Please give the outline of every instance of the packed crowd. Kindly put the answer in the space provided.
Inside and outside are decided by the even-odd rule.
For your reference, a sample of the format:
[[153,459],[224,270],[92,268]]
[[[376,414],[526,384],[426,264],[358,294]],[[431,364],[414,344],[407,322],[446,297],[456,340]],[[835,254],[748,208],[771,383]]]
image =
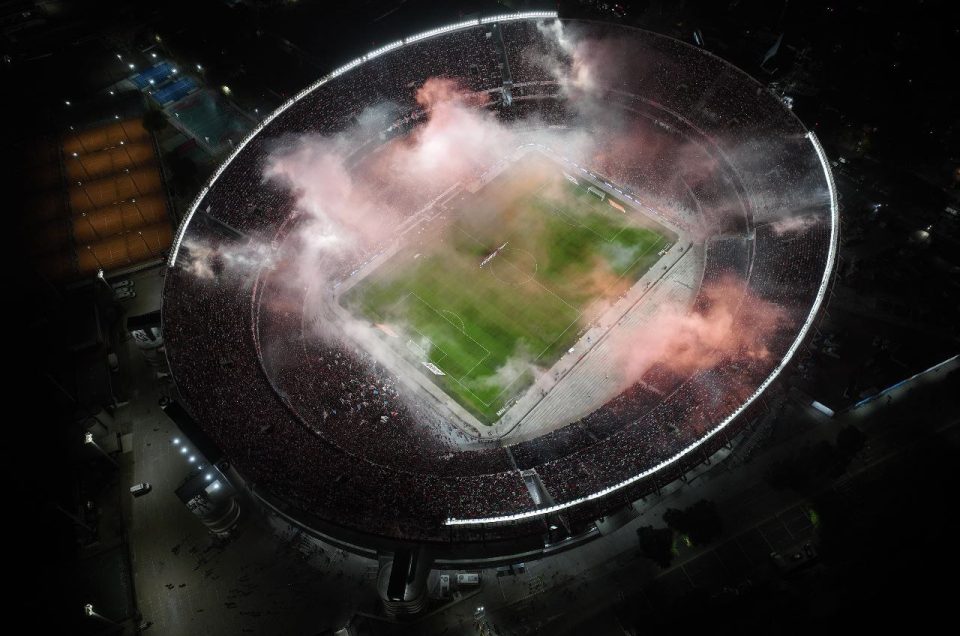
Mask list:
[[[228,276],[222,250],[212,250],[211,277],[198,277],[184,265],[188,249],[169,270],[164,295],[164,330],[171,367],[186,405],[214,439],[254,483],[325,519],[385,535],[437,539],[451,537],[443,519],[497,516],[535,507],[519,471],[534,468],[553,499],[564,503],[629,478],[687,448],[741,405],[772,370],[769,361],[745,361],[734,353],[714,368],[683,378],[664,364],[653,365],[639,382],[590,415],[550,434],[508,447],[467,445],[454,437],[438,411],[406,399],[401,379],[357,347],[334,337],[315,338],[303,317],[304,293],[284,284],[283,272],[240,271]],[[255,239],[270,243],[288,226],[293,208],[289,192],[262,180],[265,158],[280,138],[302,132],[334,133],[345,128],[363,107],[390,101],[399,116],[416,119],[413,92],[428,76],[460,77],[475,90],[496,89],[502,80],[500,49],[489,27],[483,26],[421,41],[375,59],[332,80],[281,114],[228,166],[201,203],[202,215],[187,229],[187,239],[226,248]],[[728,170],[706,142],[672,147],[666,133],[656,139],[657,154],[641,148],[601,156],[603,172],[619,182],[644,186],[649,179],[664,183],[662,196],[691,197],[712,227],[739,234],[708,242],[705,281],[733,271],[746,278],[753,295],[799,315],[815,293],[826,256],[824,210],[807,210],[822,220],[790,233],[782,232],[772,211],[789,202],[790,183],[770,185],[770,201],[744,199],[743,191],[762,187],[763,174],[745,169]],[[794,131],[798,125],[767,105],[768,96],[739,93],[718,80],[736,75],[713,60],[689,70],[691,87],[666,76],[651,77],[643,86],[673,113],[692,108],[700,126],[714,126],[709,143],[733,143],[767,129]],[[512,23],[501,30],[514,82],[545,82],[551,78],[538,61],[547,49],[533,23]],[[521,90],[516,112],[540,113],[547,122],[573,115],[560,99],[531,97],[551,92]],[[805,178],[809,171],[784,153],[776,177]],[[771,345],[771,360],[781,360],[796,333],[785,327]],[[712,118],[736,97],[738,121]],[[382,196],[431,198],[436,192],[396,193],[384,182]],[[345,277],[354,263],[342,263],[328,277]],[[677,119],[669,125],[691,137],[693,127]],[[754,226],[751,266],[745,230]],[[678,46],[654,37],[654,50]],[[642,100],[621,96],[637,112]],[[671,172],[677,165],[689,169],[682,179]],[[704,98],[702,85],[715,86]],[[617,135],[600,131],[614,144]]]

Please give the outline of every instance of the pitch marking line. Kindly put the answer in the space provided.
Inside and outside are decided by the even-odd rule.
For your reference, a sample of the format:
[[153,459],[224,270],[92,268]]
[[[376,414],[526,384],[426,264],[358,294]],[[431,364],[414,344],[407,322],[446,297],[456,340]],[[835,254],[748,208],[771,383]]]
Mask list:
[[[488,359],[490,355],[489,350],[459,327],[443,314],[441,310],[438,310],[431,305],[414,292],[410,291],[408,297],[412,295],[436,314],[440,318],[448,323],[463,334],[468,339],[481,349],[484,353],[483,357],[467,372],[462,376],[459,379],[448,373],[447,376],[456,382],[486,408],[488,408],[492,402],[488,402],[479,397],[471,390],[463,384],[462,380],[468,376],[474,369]],[[446,372],[438,363],[434,363],[440,368]],[[446,353],[438,347],[437,348],[443,352],[446,359]],[[457,315],[453,312],[449,312],[455,315]]]
[[[573,311],[579,314],[580,312],[550,289],[534,278],[533,277],[532,281],[542,289],[554,297],[563,304]],[[484,243],[472,235],[461,227],[458,226],[457,229],[479,245],[484,247]],[[507,258],[505,261],[518,272],[522,275],[525,273]]]
[[[571,305],[537,280],[533,278],[526,283],[532,282],[548,293],[553,296],[576,314],[573,320],[551,341],[546,346],[532,361],[537,362],[546,352],[557,343],[570,328],[577,324],[582,315],[581,311]],[[519,374],[498,393],[491,402],[498,399],[520,380],[523,374]],[[459,227],[457,228],[480,246],[484,245],[478,239]],[[519,272],[520,271],[509,259],[505,259],[508,264]]]

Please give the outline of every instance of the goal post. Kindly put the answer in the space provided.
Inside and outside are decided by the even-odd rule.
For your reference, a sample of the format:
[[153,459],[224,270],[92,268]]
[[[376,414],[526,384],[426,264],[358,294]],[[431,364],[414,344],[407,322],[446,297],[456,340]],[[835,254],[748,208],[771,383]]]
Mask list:
[[587,191],[598,197],[601,201],[605,200],[607,195],[604,191],[599,189],[594,186],[589,186]]

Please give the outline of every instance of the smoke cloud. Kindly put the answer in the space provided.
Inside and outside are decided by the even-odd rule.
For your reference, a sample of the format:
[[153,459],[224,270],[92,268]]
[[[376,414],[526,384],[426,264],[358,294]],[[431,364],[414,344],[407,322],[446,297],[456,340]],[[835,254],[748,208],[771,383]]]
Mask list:
[[701,310],[692,312],[687,306],[664,303],[650,319],[634,329],[621,329],[611,334],[615,341],[616,365],[620,371],[622,389],[634,384],[656,363],[677,375],[684,376],[713,368],[723,361],[734,357],[743,360],[766,361],[770,355],[768,344],[779,329],[790,325],[790,317],[782,308],[761,299],[750,296],[742,281],[734,277],[726,277],[701,289],[705,301]]
[[[624,68],[633,76],[643,75],[645,62],[632,42],[616,40],[591,40],[566,31],[558,21],[538,25],[547,42],[546,50],[524,53],[553,76],[577,115],[568,130],[551,129],[529,119],[512,124],[498,119],[487,93],[472,93],[452,78],[429,78],[415,91],[416,110],[410,115],[419,123],[408,133],[384,140],[383,132],[398,112],[394,104],[373,105],[358,116],[354,126],[336,135],[306,134],[279,140],[267,159],[263,174],[265,187],[278,187],[291,193],[298,216],[293,232],[280,248],[255,239],[228,246],[185,241],[182,265],[190,274],[205,280],[227,275],[253,276],[263,268],[282,273],[280,284],[301,297],[306,287],[316,290],[367,255],[374,254],[396,238],[399,226],[423,205],[458,183],[467,183],[526,142],[561,149],[567,157],[585,163],[619,183],[631,186],[698,240],[729,230],[723,214],[708,221],[693,209],[696,201],[678,200],[677,192],[690,192],[717,179],[723,165],[699,144],[678,141],[678,136],[645,122],[640,125],[606,102],[604,91],[623,82]],[[744,281],[728,277],[701,290],[705,309],[692,312],[689,306],[664,304],[641,329],[615,331],[618,374],[624,388],[636,382],[657,362],[682,376],[709,369],[732,357],[765,361],[770,355],[768,344],[791,320],[781,308],[749,295]],[[306,296],[307,323],[316,325],[317,335],[326,338],[332,328],[380,355],[390,355],[380,339],[371,337],[369,325],[332,323],[324,307],[330,296],[312,292]],[[773,225],[776,233],[802,231],[817,220],[813,215],[793,214],[793,209]],[[521,351],[497,372],[504,377],[539,372]],[[599,270],[585,278],[585,286],[627,292]],[[728,205],[732,218],[741,210],[739,199],[711,201],[718,211]]]

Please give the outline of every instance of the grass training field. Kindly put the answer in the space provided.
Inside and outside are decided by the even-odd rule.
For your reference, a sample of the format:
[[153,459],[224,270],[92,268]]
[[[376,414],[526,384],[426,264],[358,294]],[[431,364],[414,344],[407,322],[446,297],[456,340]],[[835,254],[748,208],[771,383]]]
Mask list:
[[340,304],[373,322],[404,355],[421,363],[422,371],[483,423],[490,424],[499,418],[498,412],[531,384],[535,371],[549,369],[577,340],[582,328],[625,292],[660,258],[658,253],[677,239],[670,231],[621,202],[588,191],[589,182],[572,183],[561,166],[538,152],[529,152],[477,192],[454,201],[449,211],[407,233],[400,249],[345,293]]

